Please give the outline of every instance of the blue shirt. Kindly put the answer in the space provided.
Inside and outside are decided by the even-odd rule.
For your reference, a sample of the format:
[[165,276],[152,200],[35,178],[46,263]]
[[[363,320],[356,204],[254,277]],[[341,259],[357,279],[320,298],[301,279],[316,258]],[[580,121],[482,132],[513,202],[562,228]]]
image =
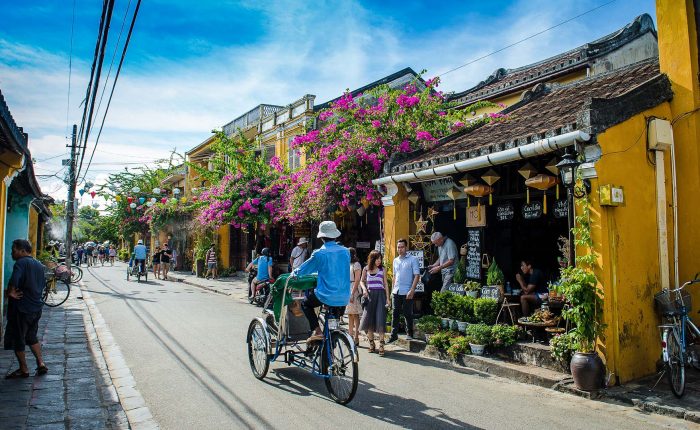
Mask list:
[[272,264],[272,257],[260,256],[254,260],[253,260],[252,264],[257,265],[257,272],[256,279],[259,281],[265,281],[270,279],[269,272],[269,268]]
[[329,306],[346,306],[350,298],[350,272],[348,269],[350,265],[350,254],[348,249],[332,241],[326,243],[312,253],[309,259],[304,262],[301,266],[293,271],[293,275],[306,275],[314,273],[318,273],[318,278],[317,285],[315,292],[316,297],[323,303]]
[[405,257],[396,257],[393,262],[393,273],[395,278],[395,282],[392,294],[407,295],[412,286],[415,275],[420,275],[419,262],[415,257],[407,254]]
[[8,299],[15,303],[18,310],[23,313],[36,313],[41,311],[43,306],[41,296],[46,283],[43,265],[35,259],[30,256],[25,256],[18,259],[14,264],[13,270],[9,281],[9,285],[22,292],[23,296],[18,300],[10,298]]
[[142,245],[136,245],[134,249],[134,251],[135,259],[142,260],[146,260],[147,256],[147,250],[146,246],[141,244]]

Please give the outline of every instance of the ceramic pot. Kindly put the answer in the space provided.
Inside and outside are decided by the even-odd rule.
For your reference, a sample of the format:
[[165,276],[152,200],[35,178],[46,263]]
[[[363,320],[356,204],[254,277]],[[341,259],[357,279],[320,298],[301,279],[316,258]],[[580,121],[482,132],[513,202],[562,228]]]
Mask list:
[[464,333],[468,324],[467,322],[457,321],[458,331]]
[[443,329],[449,329],[450,325],[450,320],[446,318],[441,318],[441,325]]
[[480,356],[484,356],[485,345],[480,345],[469,343],[471,351],[474,355]]
[[570,364],[570,368],[576,388],[585,391],[594,391],[602,389],[604,385],[605,367],[601,359],[597,353],[586,353],[576,352],[573,356]]
[[466,291],[466,295],[472,297],[476,299],[479,295],[479,291]]
[[431,333],[427,333],[423,336],[425,336],[425,339],[426,343],[429,343],[431,338],[433,337],[433,334]]

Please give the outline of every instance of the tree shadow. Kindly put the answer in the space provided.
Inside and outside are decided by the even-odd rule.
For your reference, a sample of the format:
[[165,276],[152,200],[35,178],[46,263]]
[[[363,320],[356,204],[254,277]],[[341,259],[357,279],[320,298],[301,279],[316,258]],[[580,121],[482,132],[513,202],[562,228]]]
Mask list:
[[142,298],[136,297],[133,295],[129,295],[116,292],[114,290],[106,291],[98,291],[87,289],[87,291],[91,294],[97,295],[110,296],[124,300],[131,300],[149,302],[155,302],[155,300],[151,299]]
[[[474,426],[459,419],[450,417],[440,408],[428,405],[418,400],[401,396],[387,392],[368,382],[360,380],[355,397],[346,407],[356,412],[381,421],[408,429],[480,429],[480,427]],[[327,391],[323,378],[314,376],[306,370],[295,367],[283,367],[270,369],[276,378],[267,377],[264,381],[269,385],[296,396],[325,398],[329,403],[333,401],[326,395]]]

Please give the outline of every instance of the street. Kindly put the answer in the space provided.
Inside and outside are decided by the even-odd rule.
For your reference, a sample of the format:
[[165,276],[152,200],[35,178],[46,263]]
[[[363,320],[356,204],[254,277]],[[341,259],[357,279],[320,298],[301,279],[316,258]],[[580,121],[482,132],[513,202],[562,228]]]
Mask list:
[[199,428],[314,428],[360,427],[375,428],[482,428],[486,429],[561,428],[607,428],[626,429],[659,428],[693,428],[695,424],[662,416],[645,414],[625,406],[587,400],[546,389],[467,371],[454,371],[437,362],[404,351],[390,350],[384,358],[368,354],[366,348],[360,349],[360,383],[356,397],[348,407],[339,406],[328,399],[324,382],[299,369],[273,363],[264,383],[255,379],[250,370],[244,338],[248,322],[261,311],[235,295],[228,297],[181,283],[149,279],[147,283],[125,280],[125,264],[87,269],[84,283],[111,331],[156,422],[164,429]]

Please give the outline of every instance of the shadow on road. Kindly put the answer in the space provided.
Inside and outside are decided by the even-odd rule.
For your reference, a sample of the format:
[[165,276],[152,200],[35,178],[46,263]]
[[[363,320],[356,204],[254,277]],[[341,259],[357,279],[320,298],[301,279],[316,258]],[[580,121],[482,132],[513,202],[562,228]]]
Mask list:
[[119,293],[113,290],[113,292],[105,292],[97,291],[93,289],[87,288],[87,291],[94,295],[99,295],[112,296],[120,299],[129,300],[141,301],[148,302],[156,302],[152,299],[141,298],[137,297],[131,294],[125,294]]
[[[432,407],[420,401],[392,394],[381,389],[370,383],[360,380],[355,398],[347,407],[354,411],[387,423],[409,429],[450,429],[455,428],[477,430],[481,428],[450,417],[441,409]],[[308,371],[293,367],[271,369],[277,378],[267,378],[263,380],[269,385],[297,396],[312,396],[326,398],[330,403],[331,399],[325,396],[326,388],[323,379],[311,375]]]

